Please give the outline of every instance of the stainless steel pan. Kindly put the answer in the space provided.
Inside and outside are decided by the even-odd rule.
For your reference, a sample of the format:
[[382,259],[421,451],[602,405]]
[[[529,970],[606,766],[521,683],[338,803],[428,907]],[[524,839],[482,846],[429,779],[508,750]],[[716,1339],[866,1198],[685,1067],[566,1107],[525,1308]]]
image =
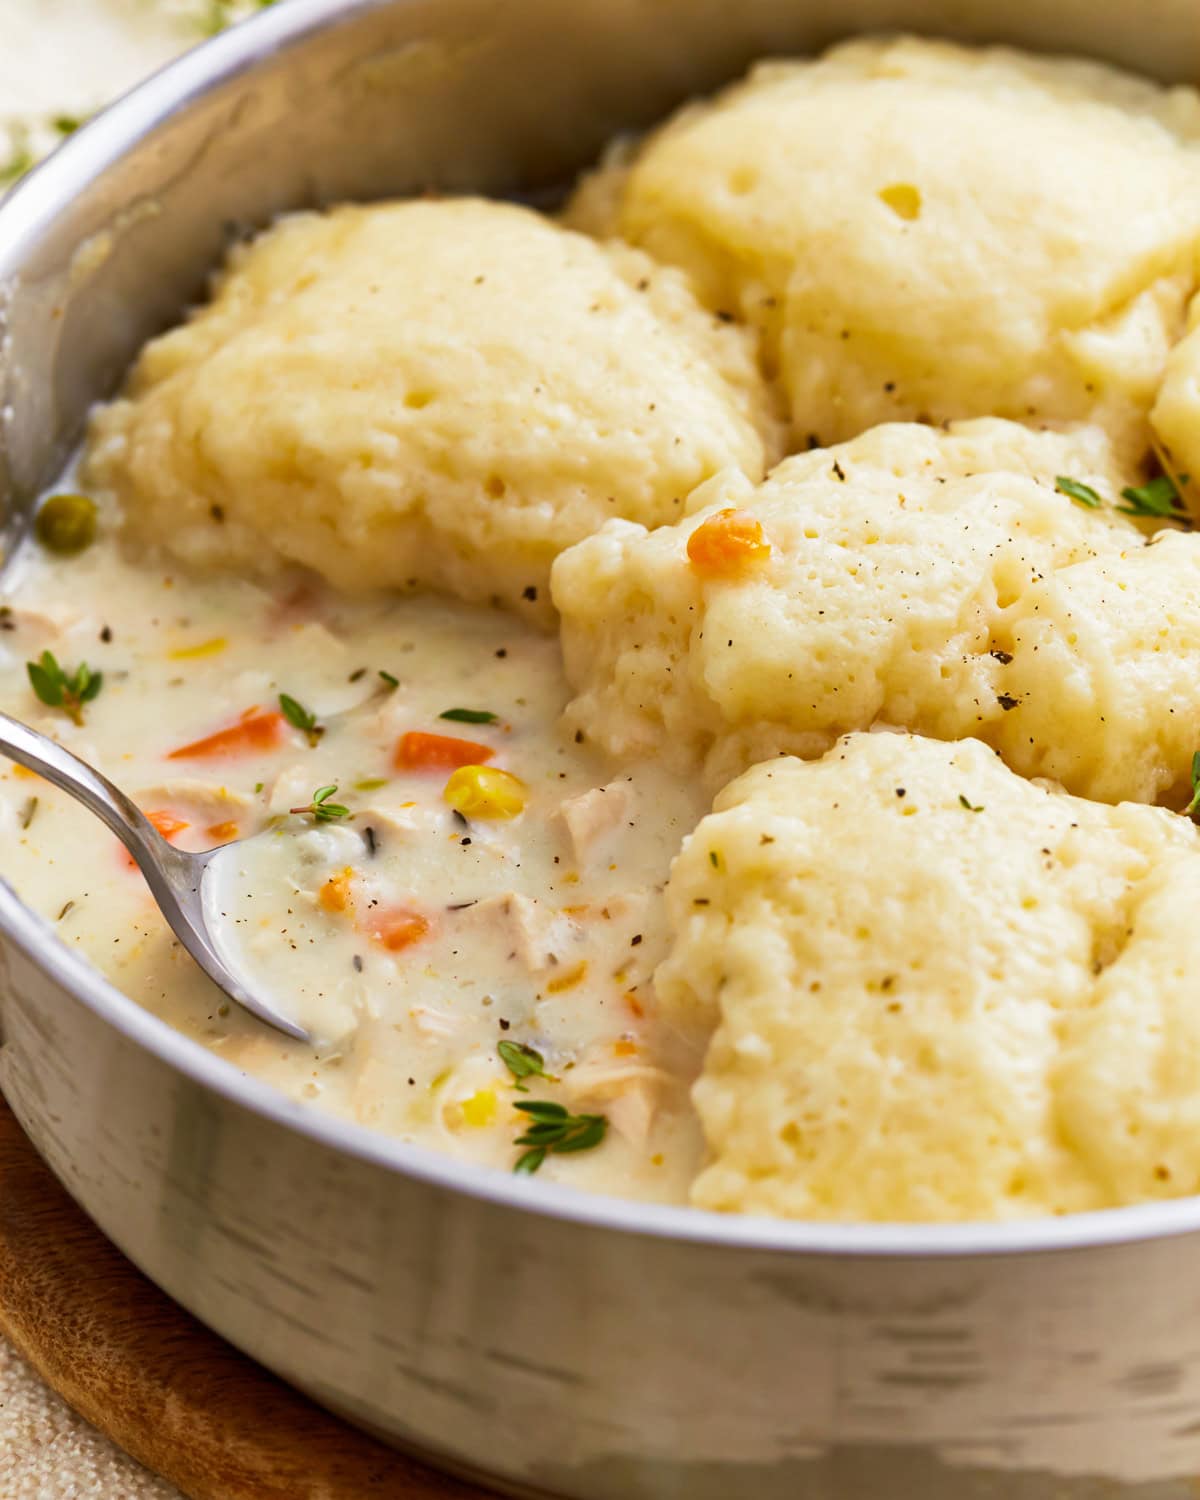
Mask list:
[[[293,1106],[185,1040],[110,988],[0,885],[0,1086],[47,1161],[102,1228],[156,1282],[231,1341],[357,1424],[519,1492],[615,1500],[1065,1500],[1194,1498],[1200,1473],[1200,1200],[1024,1225],[898,1228],[783,1225],[606,1201],[462,1166]],[[0,493],[14,524],[75,439],[87,404],[110,389],[139,345],[196,295],[227,238],[299,204],[433,188],[528,192],[565,179],[617,129],[643,124],[768,51],[810,49],[852,29],[895,26],[1094,53],[1169,77],[1200,77],[1200,9],[1193,0],[809,0],[293,0],[165,70],[74,138],[0,207]]]

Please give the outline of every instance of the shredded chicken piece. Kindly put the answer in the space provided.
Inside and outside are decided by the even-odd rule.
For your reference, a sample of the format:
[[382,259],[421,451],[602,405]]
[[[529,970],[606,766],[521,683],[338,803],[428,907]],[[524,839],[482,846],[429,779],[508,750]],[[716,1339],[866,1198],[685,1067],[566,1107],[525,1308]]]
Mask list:
[[658,1106],[654,1091],[644,1083],[636,1083],[612,1100],[606,1111],[612,1127],[637,1150],[645,1146]]
[[644,1145],[665,1091],[677,1083],[669,1073],[642,1058],[634,1057],[626,1059],[601,1056],[583,1063],[562,1075],[563,1091],[572,1109],[578,1105],[603,1104],[611,1125],[637,1148]]
[[142,808],[157,808],[165,805],[192,812],[197,823],[233,821],[240,822],[254,805],[252,798],[221,785],[216,785],[198,778],[183,777],[170,779],[139,790],[133,798]]
[[513,951],[531,974],[542,974],[559,966],[564,960],[564,955],[579,935],[578,927],[568,916],[553,910],[535,899],[516,893],[511,893],[481,900],[470,912],[471,919],[487,923],[500,922],[512,946]]
[[291,807],[306,804],[311,800],[313,789],[311,764],[307,761],[299,760],[283,767],[267,790],[266,799],[267,810],[272,815],[286,814]]
[[465,1023],[463,1018],[428,1007],[417,1006],[410,1009],[409,1014],[416,1029],[422,1036],[430,1038],[446,1038],[455,1036],[463,1030]]
[[82,619],[78,612],[62,606],[50,606],[37,610],[7,604],[0,600],[0,645],[4,642],[6,636],[36,636],[40,638],[57,637],[69,630]]
[[600,857],[602,847],[628,816],[632,800],[629,784],[626,780],[618,780],[599,788],[593,788],[562,803],[559,813],[566,827],[577,862],[584,864]]

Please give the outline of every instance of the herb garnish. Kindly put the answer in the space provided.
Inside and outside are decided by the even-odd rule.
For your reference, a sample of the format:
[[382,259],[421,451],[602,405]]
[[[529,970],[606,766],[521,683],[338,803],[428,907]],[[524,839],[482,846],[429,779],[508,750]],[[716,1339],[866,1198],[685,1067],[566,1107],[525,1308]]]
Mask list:
[[518,1091],[527,1092],[527,1084],[522,1080],[534,1076],[545,1076],[544,1057],[533,1048],[525,1044],[509,1040],[501,1040],[497,1048],[498,1054],[515,1080],[514,1086]]
[[305,733],[311,746],[315,747],[325,732],[324,727],[317,722],[316,715],[307,709],[294,698],[282,691],[279,695],[280,707],[287,721],[295,727]]
[[1165,473],[1142,486],[1124,488],[1121,493],[1128,504],[1115,507],[1124,514],[1158,517],[1180,520],[1187,519],[1179,485],[1188,483],[1189,475],[1180,475],[1178,485],[1172,476]]
[[476,724],[488,724],[496,722],[498,717],[494,712],[464,708],[453,708],[443,712],[439,715],[440,719],[458,722]]
[[378,675],[389,692],[394,691],[399,687],[399,679],[394,675],[387,671],[382,669],[378,669]]
[[38,810],[39,800],[37,796],[31,796],[26,803],[20,816],[20,825],[23,831],[29,829]]
[[74,673],[66,673],[49,650],[45,650],[39,661],[26,663],[30,683],[37,697],[49,707],[61,707],[77,726],[83,724],[83,705],[93,700],[101,690],[104,674],[97,672],[93,673],[86,663],[81,663]]
[[[1164,473],[1140,486],[1129,486],[1122,489],[1121,497],[1126,503],[1113,507],[1122,514],[1171,520],[1190,526],[1192,522],[1184,504],[1181,487],[1189,482],[1189,475],[1180,475],[1178,481],[1168,473]],[[1091,485],[1061,474],[1055,478],[1055,489],[1089,509],[1101,508],[1104,498]]]
[[984,810],[983,805],[972,805],[965,795],[960,793],[958,799],[960,804],[964,809],[974,813],[978,813]]
[[1069,477],[1060,475],[1055,478],[1055,489],[1087,508],[1101,508],[1102,499],[1096,490],[1087,484]]
[[289,809],[292,814],[309,814],[318,822],[328,822],[351,818],[354,816],[346,806],[332,803],[328,800],[338,789],[335,783],[317,789],[313,795],[312,801],[308,805]]
[[1193,754],[1191,769],[1191,780],[1193,792],[1192,799],[1183,810],[1184,815],[1189,816],[1196,820],[1200,806],[1200,750]]
[[533,1174],[541,1167],[548,1153],[560,1154],[591,1149],[601,1144],[605,1137],[608,1125],[607,1117],[601,1114],[572,1115],[563,1105],[549,1101],[520,1101],[514,1107],[528,1115],[530,1124],[513,1144],[527,1148],[514,1164],[513,1173]]

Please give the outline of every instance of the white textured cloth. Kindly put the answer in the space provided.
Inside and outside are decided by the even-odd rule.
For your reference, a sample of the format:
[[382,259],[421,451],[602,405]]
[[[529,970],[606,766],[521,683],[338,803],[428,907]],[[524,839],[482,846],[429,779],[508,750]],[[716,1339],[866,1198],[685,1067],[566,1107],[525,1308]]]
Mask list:
[[181,1500],[180,1492],[130,1459],[76,1414],[50,1390],[6,1342],[0,1339],[0,1494],[7,1500]]

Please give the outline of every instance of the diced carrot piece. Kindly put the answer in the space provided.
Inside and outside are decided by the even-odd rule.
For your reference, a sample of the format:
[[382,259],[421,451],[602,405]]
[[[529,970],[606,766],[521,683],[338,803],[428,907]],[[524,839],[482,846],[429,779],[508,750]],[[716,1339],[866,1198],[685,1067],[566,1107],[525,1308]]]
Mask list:
[[234,821],[222,821],[209,826],[206,830],[206,835],[221,842],[227,842],[237,838],[239,831],[239,824]]
[[495,752],[487,745],[463,739],[412,730],[402,735],[397,743],[393,762],[396,769],[406,770],[440,768],[454,768],[481,763],[491,759]]
[[188,828],[190,824],[185,820],[180,819],[166,811],[155,810],[146,812],[145,815],[162,837],[169,840],[176,834]]
[[318,900],[323,909],[332,913],[345,912],[350,903],[350,885],[353,874],[352,869],[348,867],[326,880],[319,891]]
[[[177,834],[187,829],[190,825],[187,821],[182,820],[165,810],[146,811],[144,815],[162,837],[170,841]],[[132,869],[136,869],[136,862],[126,850],[123,855],[125,864]]]
[[613,1045],[613,1051],[616,1056],[631,1056],[636,1055],[638,1049],[635,1041],[623,1038],[616,1041]]
[[556,994],[565,992],[575,987],[584,980],[587,974],[588,965],[586,960],[581,962],[565,973],[550,980],[545,986],[547,993]]
[[760,521],[746,512],[728,508],[717,512],[691,533],[687,545],[687,555],[696,572],[707,577],[728,577],[765,563],[770,556],[771,546],[765,536]]
[[397,907],[385,910],[371,912],[365,925],[368,934],[390,952],[402,951],[423,939],[430,930],[430,923],[422,914],[409,908]]
[[170,752],[168,759],[205,759],[254,753],[264,753],[280,747],[286,740],[286,722],[280,713],[255,707],[248,710],[233,724],[208,736]]

